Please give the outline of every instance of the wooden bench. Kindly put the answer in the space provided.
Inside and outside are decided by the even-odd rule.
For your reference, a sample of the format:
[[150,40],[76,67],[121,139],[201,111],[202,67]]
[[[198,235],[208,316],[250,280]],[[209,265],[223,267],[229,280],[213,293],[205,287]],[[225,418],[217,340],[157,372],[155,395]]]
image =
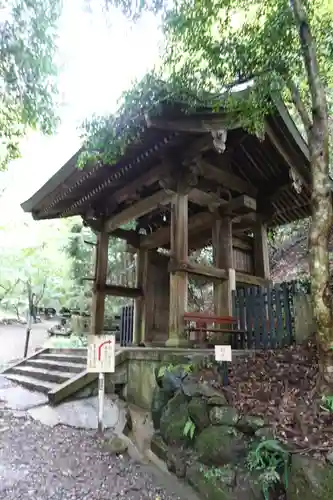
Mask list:
[[[190,339],[195,344],[203,345],[207,343],[207,333],[228,334],[232,334],[231,343],[233,348],[241,348],[241,344],[244,336],[244,331],[238,328],[238,319],[227,315],[223,317],[208,313],[194,312],[186,312],[184,315],[185,326],[185,331],[189,333]],[[195,333],[192,339],[191,333]],[[217,327],[212,325],[219,325]]]

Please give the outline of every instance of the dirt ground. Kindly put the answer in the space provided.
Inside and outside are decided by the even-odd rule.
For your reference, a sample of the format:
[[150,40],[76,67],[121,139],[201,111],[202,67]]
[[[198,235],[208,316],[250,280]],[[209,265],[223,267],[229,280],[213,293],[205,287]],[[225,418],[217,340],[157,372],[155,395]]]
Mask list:
[[[15,325],[0,325],[0,370],[4,368],[8,363],[23,358],[26,334],[26,325],[13,324]],[[32,354],[37,347],[42,347],[48,337],[47,330],[55,323],[51,321],[39,323],[34,324],[30,335],[29,348],[28,355]]]

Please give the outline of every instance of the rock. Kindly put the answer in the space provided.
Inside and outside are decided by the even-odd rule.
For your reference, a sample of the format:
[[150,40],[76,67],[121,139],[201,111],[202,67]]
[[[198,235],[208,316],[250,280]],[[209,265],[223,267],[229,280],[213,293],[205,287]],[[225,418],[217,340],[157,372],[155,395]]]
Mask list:
[[126,452],[128,448],[128,440],[117,435],[114,435],[105,444],[105,448],[112,454],[122,454]]
[[206,382],[201,382],[196,378],[192,376],[189,376],[183,380],[182,389],[184,393],[188,398],[199,397],[203,397],[207,399],[215,396],[224,398],[224,395],[212,387]]
[[206,401],[202,398],[198,397],[193,397],[188,405],[188,412],[190,417],[198,429],[200,431],[204,429],[210,425],[210,422],[208,413],[208,409]]
[[333,451],[329,452],[326,456],[326,458],[327,462],[331,464],[332,466],[333,464]]
[[265,439],[266,440],[274,440],[275,438],[273,429],[270,427],[264,427],[257,429],[255,432],[255,437],[260,438],[261,440]]
[[213,406],[209,412],[209,416],[210,422],[214,425],[219,425],[234,426],[237,424],[239,417],[238,411],[235,408],[227,406]]
[[187,457],[181,450],[177,449],[169,449],[167,453],[166,463],[169,471],[175,474],[179,478],[184,478],[186,474],[187,461]]
[[[228,483],[230,481],[230,477],[228,473],[225,475],[218,472],[223,470],[220,468],[216,468],[212,469],[207,467],[201,463],[195,463],[187,468],[186,474],[186,478],[190,485],[194,487],[198,492],[203,500],[233,500],[232,489]],[[227,479],[226,483],[222,482],[225,477]]]
[[123,431],[124,435],[128,436],[133,430],[133,423],[131,413],[129,409],[127,407],[125,415],[125,423]]
[[217,395],[213,396],[212,396],[208,398],[207,403],[208,405],[213,406],[227,406],[228,404],[226,397],[222,394]]
[[175,394],[178,390],[182,388],[184,379],[188,378],[188,374],[181,365],[180,365],[165,370],[162,380],[162,389],[169,393],[171,395]]
[[238,428],[243,432],[249,434],[254,434],[257,430],[262,428],[265,426],[265,422],[262,418],[255,416],[248,415],[243,417],[242,417],[237,424],[237,428]]
[[333,497],[333,466],[318,461],[310,457],[301,456],[293,453],[291,461],[291,468],[287,491],[287,500],[331,500]]
[[235,499],[240,500],[262,500],[263,498],[262,490],[261,485],[258,479],[259,479],[260,472],[253,471],[251,472],[248,470],[241,467],[237,467],[236,484],[234,490]]
[[183,393],[179,391],[172,399],[170,399],[163,411],[160,423],[160,429],[161,435],[167,444],[172,445],[183,444],[187,442],[188,438],[184,433],[184,429],[189,417],[187,401]]
[[160,426],[160,422],[163,410],[167,404],[170,398],[170,393],[162,389],[157,386],[154,390],[152,397],[151,409],[151,413],[154,429],[159,429]]
[[232,427],[219,425],[213,426],[203,430],[196,439],[195,444],[195,448],[198,454],[200,461],[207,465],[224,465],[228,463],[237,463],[239,459],[244,457],[246,450],[246,442],[243,434]]
[[[79,391],[75,394],[75,398],[80,399],[92,397],[94,394],[93,395],[94,387],[91,385],[89,385]],[[98,388],[97,391],[98,393]]]
[[155,432],[152,438],[151,443],[151,451],[162,460],[165,462],[167,461],[168,446],[167,445],[164,441],[160,434]]

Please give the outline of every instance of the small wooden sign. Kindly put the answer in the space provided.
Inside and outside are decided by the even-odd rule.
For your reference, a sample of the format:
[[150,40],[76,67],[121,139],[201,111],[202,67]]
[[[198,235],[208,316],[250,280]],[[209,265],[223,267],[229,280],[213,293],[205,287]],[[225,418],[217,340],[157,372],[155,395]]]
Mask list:
[[91,373],[114,373],[115,369],[115,335],[109,335],[107,336],[89,336],[88,339],[87,366],[87,371]]
[[232,360],[232,350],[230,345],[216,345],[215,348],[215,360],[219,362],[228,361],[226,362],[231,362]]

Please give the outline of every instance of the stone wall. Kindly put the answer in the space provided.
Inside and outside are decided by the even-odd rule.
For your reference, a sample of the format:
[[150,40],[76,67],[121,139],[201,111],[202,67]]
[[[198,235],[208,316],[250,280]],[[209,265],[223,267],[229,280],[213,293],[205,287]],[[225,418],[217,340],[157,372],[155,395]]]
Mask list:
[[[190,349],[178,349],[178,352],[170,348],[126,348],[127,364],[127,384],[124,392],[124,396],[127,401],[136,405],[143,409],[150,410],[154,391],[156,384],[154,372],[162,363],[166,365],[174,364],[175,365],[182,363],[188,363],[194,360],[202,359],[207,356],[207,350],[203,351]],[[208,358],[213,360],[213,355],[209,355]]]
[[[282,444],[275,440],[273,431],[259,416],[240,414],[228,401],[227,393],[214,387],[212,382],[218,383],[222,377],[221,366],[210,362],[203,366],[184,365],[172,366],[160,365],[155,371],[156,386],[154,391],[151,409],[155,432],[151,445],[152,451],[165,461],[170,471],[184,479],[199,492],[201,498],[208,500],[250,500],[287,498],[287,500],[328,500],[333,498],[333,467],[328,463],[321,463],[311,458],[289,453]],[[273,471],[272,464],[277,464]],[[209,373],[212,377],[204,377]]]

